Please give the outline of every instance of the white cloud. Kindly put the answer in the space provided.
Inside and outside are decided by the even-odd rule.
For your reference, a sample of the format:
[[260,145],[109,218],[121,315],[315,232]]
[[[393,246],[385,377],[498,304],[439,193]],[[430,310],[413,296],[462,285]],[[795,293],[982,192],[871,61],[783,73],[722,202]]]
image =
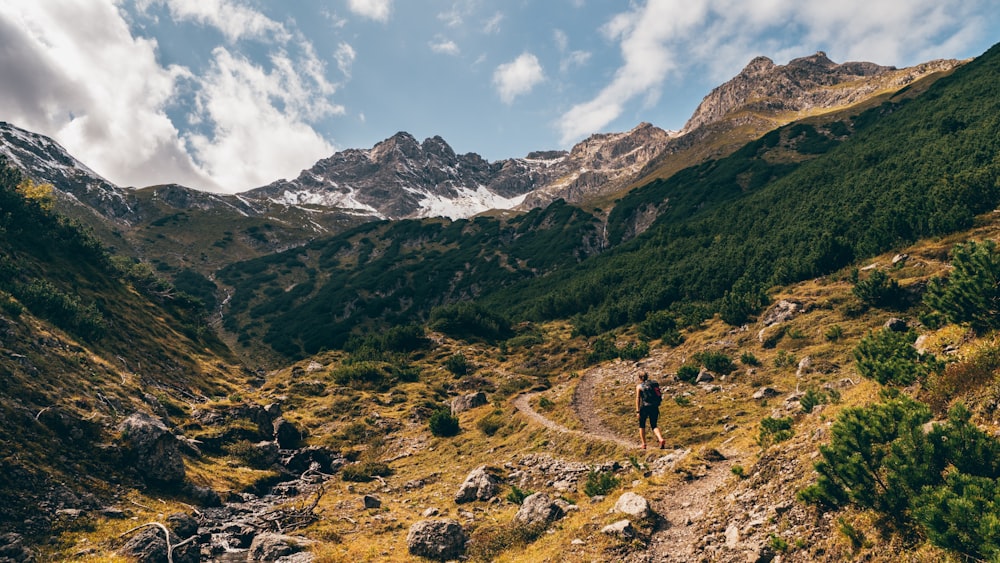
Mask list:
[[339,69],[345,77],[350,77],[354,60],[356,59],[356,52],[351,45],[345,42],[341,42],[338,47],[334,55],[336,61]]
[[[257,64],[221,46],[212,51],[210,68],[203,76],[181,66],[162,67],[157,61],[157,41],[134,37],[123,18],[124,10],[110,3],[48,0],[41,2],[8,2],[0,4],[0,90],[0,116],[16,125],[57,139],[71,154],[114,183],[130,187],[172,182],[210,191],[243,191],[296,173],[332,151],[332,147],[310,125],[329,116],[343,114],[345,109],[331,101],[338,86],[325,80],[325,65],[307,40],[235,6],[219,2],[204,4],[216,11],[182,12],[205,25],[225,25],[214,16],[227,13],[243,22],[226,31],[228,41],[262,39],[269,48]],[[354,51],[341,45],[339,62],[348,70]],[[174,1],[172,7],[194,10],[190,5]],[[170,12],[175,20],[181,12]]]
[[282,25],[265,16],[259,12],[229,0],[138,0],[137,7],[142,11],[155,4],[162,4],[167,6],[172,17],[178,21],[191,20],[203,25],[212,26],[224,34],[228,41],[233,42],[246,38],[262,39],[269,36],[275,36],[280,43],[289,40],[289,35]]
[[308,167],[334,150],[307,122],[328,115],[344,113],[344,108],[312,95],[313,89],[295,70],[293,61],[278,55],[272,57],[273,70],[268,70],[222,47],[214,49],[212,69],[202,80],[197,100],[198,112],[205,122],[211,124],[211,134],[191,133],[186,137],[197,158],[226,191],[241,191],[260,186]]
[[529,93],[536,85],[544,80],[544,72],[536,56],[530,53],[525,52],[512,62],[499,65],[493,75],[493,82],[503,103],[510,105],[517,96]]
[[[618,43],[623,61],[611,79],[592,99],[577,104],[560,117],[557,124],[564,145],[604,128],[621,115],[634,100],[647,104],[654,102],[670,77],[679,77],[692,72],[706,73],[716,81],[728,80],[756,55],[769,55],[779,63],[823,49],[835,60],[868,60],[882,64],[902,66],[928,59],[930,46],[969,44],[982,34],[982,26],[971,14],[981,12],[990,0],[839,0],[835,2],[802,2],[798,0],[707,0],[701,3],[682,0],[648,0],[612,17],[600,30],[607,39]],[[587,61],[584,52],[573,58],[564,58],[561,67]],[[565,45],[557,34],[557,45]]]
[[485,22],[483,26],[483,32],[487,34],[497,34],[500,30],[500,25],[505,18],[504,14],[498,11]]
[[348,8],[354,13],[377,21],[384,22],[388,21],[390,15],[392,10],[392,0],[348,0]]
[[0,107],[7,122],[57,139],[73,155],[104,176],[117,184],[142,186],[155,183],[175,182],[212,189],[219,188],[189,157],[179,139],[178,132],[164,112],[179,81],[189,75],[180,67],[160,68],[155,59],[156,42],[133,37],[113,4],[100,2],[81,3],[74,0],[53,0],[44,2],[7,2],[0,4],[0,43],[5,44],[0,60]]
[[435,53],[451,55],[457,55],[461,52],[459,46],[453,41],[437,35],[434,40],[430,42],[430,47]]
[[560,29],[553,30],[553,38],[556,44],[557,49],[560,53],[561,57],[560,62],[560,72],[565,73],[574,67],[579,67],[585,65],[592,55],[589,52],[578,50],[569,51],[569,42],[568,35]]

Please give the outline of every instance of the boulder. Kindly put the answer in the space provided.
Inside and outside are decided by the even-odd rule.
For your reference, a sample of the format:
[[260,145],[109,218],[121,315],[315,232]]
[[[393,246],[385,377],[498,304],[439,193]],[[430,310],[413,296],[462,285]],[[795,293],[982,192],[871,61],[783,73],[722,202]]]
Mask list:
[[483,466],[473,470],[467,477],[456,494],[455,499],[455,503],[460,504],[478,500],[485,501],[490,500],[498,494],[500,479],[495,475],[487,467]]
[[779,391],[770,387],[760,387],[752,396],[753,399],[757,400],[775,397],[781,393]]
[[267,532],[255,535],[248,553],[247,560],[252,562],[263,561],[276,561],[303,551],[315,542],[306,538],[275,533]]
[[34,556],[29,548],[25,546],[23,537],[15,533],[7,533],[0,535],[0,561],[8,561],[14,563],[27,563],[35,560]]
[[303,438],[301,431],[291,422],[279,416],[273,423],[273,437],[280,449],[293,449],[297,447]]
[[602,533],[628,540],[636,538],[638,534],[635,528],[628,519],[621,520],[606,526],[601,531]]
[[647,500],[643,497],[633,492],[626,492],[620,496],[614,507],[614,511],[622,513],[634,518],[641,519],[648,519],[653,513]]
[[142,412],[137,412],[128,417],[120,426],[121,435],[135,467],[146,480],[158,484],[178,484],[184,481],[186,474],[177,438],[169,432],[165,424],[160,420]]
[[381,500],[377,497],[373,495],[364,495],[362,498],[362,502],[363,508],[368,509],[376,509],[380,508],[382,504]]
[[[164,530],[159,526],[147,526],[135,532],[121,548],[120,552],[123,556],[140,563],[160,563],[168,560],[168,550]],[[167,516],[167,526],[170,536],[171,553],[169,559],[176,563],[198,563],[200,559],[200,548],[196,540],[176,547],[180,543],[196,534],[198,529],[198,522],[188,514],[178,513]]]
[[467,538],[464,530],[458,521],[453,519],[440,519],[436,520],[425,520],[419,521],[412,525],[406,537],[408,551],[411,555],[444,561],[458,558],[465,553]]
[[487,399],[485,393],[480,391],[455,398],[452,402],[451,409],[453,415],[487,404]]
[[515,521],[528,526],[542,525],[559,519],[563,517],[565,513],[546,493],[539,492],[528,496],[524,499],[520,508],[514,517]]

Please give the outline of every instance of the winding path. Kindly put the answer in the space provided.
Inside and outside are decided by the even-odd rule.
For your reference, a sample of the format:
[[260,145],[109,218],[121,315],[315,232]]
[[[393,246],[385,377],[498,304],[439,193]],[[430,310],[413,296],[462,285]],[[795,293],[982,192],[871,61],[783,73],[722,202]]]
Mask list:
[[[706,460],[699,466],[701,470],[674,486],[660,490],[663,494],[650,499],[653,509],[661,518],[661,523],[651,536],[646,556],[657,562],[688,562],[697,556],[698,542],[705,533],[701,525],[710,510],[715,492],[726,483],[730,476],[732,467],[736,461],[731,457],[720,460]],[[530,400],[541,392],[520,394],[512,401],[518,411],[537,423],[554,431],[574,435],[587,439],[611,442],[627,448],[637,448],[636,441],[623,438],[601,423],[596,404],[596,387],[604,376],[604,371],[598,368],[589,370],[582,375],[574,392],[572,407],[575,415],[582,423],[584,430],[574,430],[550,420],[532,408]]]

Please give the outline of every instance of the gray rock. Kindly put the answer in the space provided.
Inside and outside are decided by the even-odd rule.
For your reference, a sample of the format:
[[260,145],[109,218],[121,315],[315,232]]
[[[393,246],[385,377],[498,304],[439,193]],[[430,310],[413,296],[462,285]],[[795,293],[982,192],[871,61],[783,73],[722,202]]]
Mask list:
[[524,499],[520,508],[514,517],[515,521],[528,526],[540,525],[557,520],[563,517],[565,513],[548,495],[542,492],[538,492],[528,496]]
[[377,497],[373,495],[364,495],[362,499],[362,504],[365,509],[376,509],[380,508],[382,504],[381,500]]
[[29,563],[35,560],[34,556],[29,548],[24,545],[23,537],[15,533],[7,533],[0,535],[0,561],[9,561],[12,563]]
[[130,416],[119,426],[126,449],[131,453],[131,458],[135,467],[146,480],[159,484],[178,484],[184,481],[186,474],[177,438],[169,432],[165,424],[160,420],[142,412],[137,412]]
[[638,536],[637,531],[628,519],[624,519],[603,527],[601,533],[618,537],[624,539],[632,539]]
[[619,512],[638,519],[647,519],[653,514],[648,502],[644,497],[633,492],[626,492],[620,496],[614,507],[615,512]]
[[465,553],[467,538],[464,530],[459,522],[453,519],[441,519],[437,520],[425,520],[419,521],[412,525],[406,537],[408,551],[411,555],[444,561],[458,558]]
[[278,445],[282,449],[293,449],[297,447],[301,441],[303,436],[300,430],[292,423],[281,416],[273,421],[273,436]]
[[248,553],[247,560],[252,562],[263,561],[275,561],[303,551],[315,542],[306,538],[266,532],[255,535]]
[[487,466],[482,466],[472,471],[460,487],[455,497],[455,502],[459,504],[470,502],[478,500],[485,501],[489,500],[498,494],[500,480]]
[[780,393],[779,391],[770,387],[760,387],[751,397],[756,400],[770,398],[778,396]]
[[487,404],[487,399],[486,394],[480,391],[455,398],[452,402],[451,407],[452,414],[456,414]]

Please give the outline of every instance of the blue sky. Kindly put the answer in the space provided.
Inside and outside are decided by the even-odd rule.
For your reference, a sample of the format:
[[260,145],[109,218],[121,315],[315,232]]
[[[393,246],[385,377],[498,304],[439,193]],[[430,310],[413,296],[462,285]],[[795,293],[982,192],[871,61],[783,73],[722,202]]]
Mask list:
[[590,134],[628,130],[644,120],[665,129],[680,129],[706,93],[734,75],[756,55],[766,55],[779,64],[823,50],[836,62],[863,60],[901,67],[939,58],[966,58],[979,55],[1000,39],[1000,6],[993,0],[389,0],[4,0],[0,5],[0,120],[53,137],[84,163],[116,184],[135,187],[172,182],[210,191],[239,192],[296,175],[319,160],[346,148],[367,148],[401,130],[420,139],[440,134],[458,153],[475,152],[491,161],[525,155],[532,150],[567,149]]

